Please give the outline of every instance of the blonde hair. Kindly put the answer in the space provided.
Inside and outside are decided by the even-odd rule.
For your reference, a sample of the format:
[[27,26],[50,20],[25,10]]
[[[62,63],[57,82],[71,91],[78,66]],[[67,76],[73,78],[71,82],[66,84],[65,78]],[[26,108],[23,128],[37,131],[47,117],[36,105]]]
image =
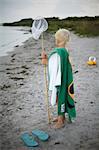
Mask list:
[[64,29],[59,29],[55,34],[55,39],[63,39],[61,40],[65,43],[69,42],[70,38],[70,32],[68,30]]

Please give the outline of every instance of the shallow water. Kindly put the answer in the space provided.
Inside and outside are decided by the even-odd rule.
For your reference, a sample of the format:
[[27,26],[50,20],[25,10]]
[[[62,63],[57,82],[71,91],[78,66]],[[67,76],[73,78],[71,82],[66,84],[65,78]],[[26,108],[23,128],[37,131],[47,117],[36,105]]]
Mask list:
[[4,56],[8,54],[7,53],[8,51],[12,51],[14,46],[19,45],[23,44],[21,43],[23,42],[29,38],[30,36],[31,38],[31,34],[26,30],[29,28],[23,27],[8,27],[0,26],[0,56]]

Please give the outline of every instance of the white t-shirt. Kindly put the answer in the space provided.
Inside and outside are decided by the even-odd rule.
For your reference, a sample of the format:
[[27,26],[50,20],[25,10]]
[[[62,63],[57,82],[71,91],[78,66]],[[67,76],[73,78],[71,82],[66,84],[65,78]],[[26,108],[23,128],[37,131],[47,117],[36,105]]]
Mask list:
[[48,65],[48,70],[50,79],[49,84],[49,91],[51,91],[51,103],[53,107],[56,103],[56,98],[57,90],[56,86],[62,85],[61,84],[61,63],[60,56],[56,53],[52,55],[49,60]]

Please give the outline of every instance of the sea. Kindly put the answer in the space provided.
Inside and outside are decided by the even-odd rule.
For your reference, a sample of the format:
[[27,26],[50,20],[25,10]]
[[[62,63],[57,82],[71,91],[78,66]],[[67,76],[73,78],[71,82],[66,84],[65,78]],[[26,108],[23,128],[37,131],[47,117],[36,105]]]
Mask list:
[[4,26],[0,26],[0,57],[3,56],[9,55],[8,54],[9,51],[13,51],[15,46],[20,45],[24,44],[22,43],[24,42],[32,36],[30,32],[29,33],[30,28],[28,27],[14,27]]

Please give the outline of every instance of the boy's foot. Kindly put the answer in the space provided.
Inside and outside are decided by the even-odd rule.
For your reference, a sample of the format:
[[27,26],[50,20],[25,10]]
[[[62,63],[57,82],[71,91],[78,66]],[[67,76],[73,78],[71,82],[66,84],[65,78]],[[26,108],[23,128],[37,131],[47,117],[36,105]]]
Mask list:
[[58,122],[58,118],[55,118],[51,121],[54,122]]
[[[58,122],[58,116],[57,118],[55,118],[51,121],[54,122]],[[65,115],[64,117],[64,122],[65,120]]]
[[58,122],[54,125],[54,129],[59,129],[64,127],[66,125],[63,123],[58,123]]
[[58,116],[56,124],[54,126],[55,129],[58,129],[64,127],[65,123],[64,125],[65,117],[63,116]]

